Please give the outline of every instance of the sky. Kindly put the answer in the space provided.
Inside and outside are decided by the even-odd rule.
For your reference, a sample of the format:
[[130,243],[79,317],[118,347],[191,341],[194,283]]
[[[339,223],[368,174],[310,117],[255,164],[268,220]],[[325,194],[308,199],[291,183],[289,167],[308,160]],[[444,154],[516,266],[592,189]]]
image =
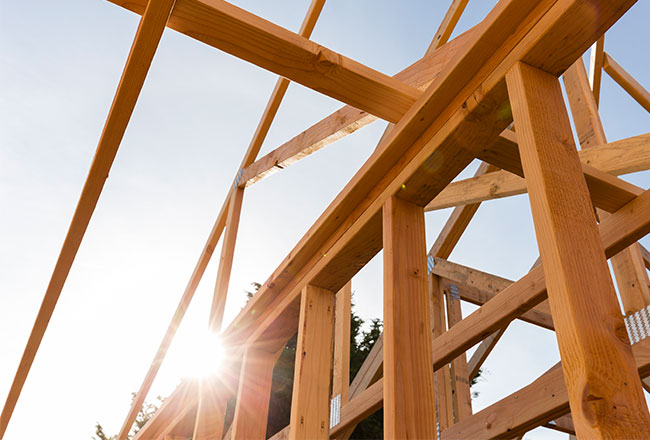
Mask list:
[[[107,182],[5,436],[7,440],[43,438],[90,439],[97,421],[110,433],[117,433],[128,410],[131,392],[138,389],[181,296],[274,85],[277,76],[174,31],[166,30]],[[88,171],[138,23],[138,16],[104,0],[0,1],[0,229],[0,401],[4,403]],[[370,155],[386,124],[380,120],[246,190],[225,317],[226,325],[242,307],[251,282],[264,282],[316,219]],[[420,58],[424,53],[450,1],[328,0],[311,39],[390,76]],[[449,260],[515,280],[526,274],[538,254],[527,195],[484,203]],[[486,373],[475,389],[474,411],[481,410],[532,381],[559,360],[554,333],[517,321],[511,325],[485,364]],[[182,376],[189,374],[198,336],[206,328],[216,269],[214,261],[208,269],[149,397],[169,395]],[[607,33],[605,49],[646,87],[650,87],[650,66],[647,57],[649,2],[640,2]],[[339,102],[292,83],[261,151],[269,152],[341,106]],[[604,74],[600,109],[609,141],[649,132],[650,115]],[[381,252],[353,278],[355,310],[365,321],[382,315],[382,256]],[[308,0],[239,0],[234,4],[294,31],[298,29],[309,4]],[[471,0],[453,35],[478,23],[496,2],[492,0]],[[426,214],[428,246],[434,241],[451,211],[444,210]],[[563,439],[566,435],[539,428],[527,434],[525,439]],[[643,172],[623,177],[645,189],[650,186],[650,174]],[[471,175],[477,166],[474,162],[460,177]],[[465,315],[475,308],[464,306]]]

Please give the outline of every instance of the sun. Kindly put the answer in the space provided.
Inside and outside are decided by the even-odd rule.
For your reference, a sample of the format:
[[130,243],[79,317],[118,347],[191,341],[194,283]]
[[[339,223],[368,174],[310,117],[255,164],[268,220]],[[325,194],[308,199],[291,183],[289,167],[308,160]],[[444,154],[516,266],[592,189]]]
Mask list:
[[199,379],[216,375],[222,372],[225,358],[225,352],[224,347],[219,335],[217,333],[206,331],[195,333],[185,334],[175,342],[176,348],[176,357],[179,362],[173,362],[178,375],[184,377],[190,377]]

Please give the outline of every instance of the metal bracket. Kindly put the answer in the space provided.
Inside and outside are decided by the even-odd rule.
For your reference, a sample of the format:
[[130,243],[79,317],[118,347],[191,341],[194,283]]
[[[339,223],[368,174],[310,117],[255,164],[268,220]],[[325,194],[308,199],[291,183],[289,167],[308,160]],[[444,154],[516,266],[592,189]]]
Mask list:
[[339,424],[341,419],[341,395],[340,393],[331,399],[330,406],[330,429],[331,429]]

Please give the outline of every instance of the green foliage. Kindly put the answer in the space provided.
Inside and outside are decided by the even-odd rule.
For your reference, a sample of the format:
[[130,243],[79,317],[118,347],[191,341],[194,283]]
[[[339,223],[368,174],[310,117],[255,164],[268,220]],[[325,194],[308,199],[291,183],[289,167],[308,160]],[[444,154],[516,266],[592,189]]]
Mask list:
[[[134,437],[145,424],[152,418],[154,414],[163,402],[165,399],[159,396],[156,399],[156,403],[149,403],[145,401],[134,422],[133,429],[127,437],[129,440]],[[92,437],[93,440],[117,440],[117,435],[110,435],[105,434],[103,427],[98,421],[95,426],[95,436]],[[132,403],[135,399],[136,393],[132,391]]]

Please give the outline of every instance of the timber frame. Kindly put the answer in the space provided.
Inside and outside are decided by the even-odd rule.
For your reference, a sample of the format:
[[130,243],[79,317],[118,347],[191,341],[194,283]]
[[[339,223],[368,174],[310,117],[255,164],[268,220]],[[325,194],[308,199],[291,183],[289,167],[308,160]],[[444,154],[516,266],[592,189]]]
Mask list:
[[[538,425],[586,438],[650,438],[650,416],[642,391],[650,371],[650,284],[646,270],[650,265],[650,253],[637,242],[650,232],[650,193],[616,176],[650,169],[650,133],[608,143],[598,113],[603,70],[649,112],[650,94],[605,51],[605,33],[636,0],[500,0],[480,23],[452,40],[450,36],[469,0],[453,0],[424,57],[392,78],[308,40],[326,0],[312,0],[299,33],[294,33],[221,0],[110,0],[142,17],[83,190],[0,418],[0,440],[6,429],[113,162],[162,35],[166,26],[280,76],[177,308],[117,438],[126,439],[216,247],[223,240],[208,328],[219,333],[228,354],[227,374],[181,383],[135,439],[264,439],[273,368],[286,342],[297,333],[297,352],[290,424],[273,439],[348,439],[357,423],[383,406],[385,438],[519,438]],[[234,320],[221,328],[245,188],[378,119],[390,122],[375,151]],[[541,257],[528,274],[515,282],[447,261],[482,201],[528,192]],[[515,318],[556,332],[562,361],[527,386],[482,411],[473,412],[469,383]],[[384,331],[356,376],[350,380],[349,357],[351,278],[383,248],[384,270]],[[344,106],[263,157],[257,157],[291,80],[343,102]],[[425,211],[455,208],[431,250],[425,248]],[[475,159],[483,161],[473,178],[450,182]],[[236,406],[231,426],[224,426],[225,403],[235,395]],[[461,300],[481,307],[463,318]],[[607,262],[610,258],[621,298],[619,303]],[[581,57],[590,49],[588,71]],[[568,103],[563,98],[560,81],[564,82]],[[579,150],[569,120],[573,119]],[[471,357],[465,352],[478,344]]]

